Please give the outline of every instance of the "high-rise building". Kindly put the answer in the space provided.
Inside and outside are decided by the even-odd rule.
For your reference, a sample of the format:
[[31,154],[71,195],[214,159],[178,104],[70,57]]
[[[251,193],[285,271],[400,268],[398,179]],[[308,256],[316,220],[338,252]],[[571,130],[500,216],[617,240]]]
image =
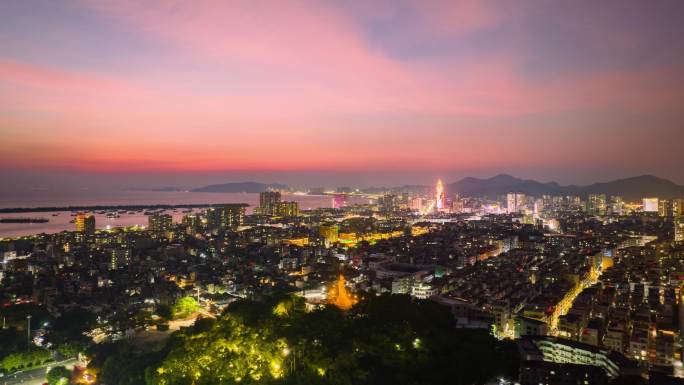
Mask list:
[[443,183],[441,179],[438,179],[435,190],[435,207],[437,211],[440,211],[446,209],[446,194],[445,192]]
[[659,216],[664,217],[672,217],[673,215],[672,204],[670,200],[662,199],[661,198],[658,202],[658,210]]
[[411,210],[415,212],[422,212],[423,210],[423,198],[419,197],[415,197],[411,199],[410,204],[410,210]]
[[672,207],[673,215],[675,216],[684,215],[684,199],[680,198],[676,198],[672,200]]
[[643,198],[643,212],[658,212],[659,204],[659,199],[657,198]]
[[279,201],[281,202],[276,202],[272,204],[271,209],[271,215],[283,217],[295,217],[299,215],[299,207],[298,202],[292,201]]
[[680,215],[675,217],[674,224],[674,230],[675,234],[674,238],[675,242],[684,242],[684,215]]
[[396,209],[405,211],[409,209],[409,194],[405,192],[403,192],[397,195],[396,204]]
[[379,203],[380,209],[383,213],[387,214],[394,213],[397,209],[397,196],[392,194],[386,194],[379,198]]
[[200,225],[200,219],[197,215],[193,214],[184,215],[181,222],[185,229],[185,233],[189,235],[193,235],[197,233],[199,229]]
[[462,213],[464,210],[464,200],[459,197],[458,198],[458,194],[452,202],[451,209],[452,213]]
[[601,216],[606,214],[606,194],[590,194],[588,197],[586,211],[588,215],[594,215]]
[[573,210],[581,209],[582,205],[581,197],[577,196],[569,195],[571,196],[566,196],[568,207],[569,208]]
[[622,197],[618,196],[612,196],[611,195],[609,208],[610,214],[615,215],[622,215],[624,211],[624,201]]
[[512,192],[507,194],[507,213],[511,214],[512,213],[518,213],[522,211],[524,207],[525,201],[525,194],[519,193],[514,193]]
[[332,224],[328,225],[320,225],[319,230],[319,235],[325,239],[329,244],[333,244],[338,242],[339,236],[339,226]]
[[91,235],[95,233],[95,217],[91,214],[79,213],[75,219],[76,231],[87,235]]
[[148,217],[148,229],[154,232],[166,232],[170,230],[172,225],[172,216],[169,214],[153,214]]
[[115,248],[110,250],[110,270],[115,270],[129,265],[131,261],[131,250],[127,248]]
[[212,230],[224,230],[230,228],[235,228],[242,225],[245,213],[246,204],[223,204],[225,205],[210,208],[206,211],[207,227]]
[[277,203],[281,202],[281,193],[278,191],[265,191],[260,193],[260,203],[259,212],[264,215],[274,215],[274,208]]

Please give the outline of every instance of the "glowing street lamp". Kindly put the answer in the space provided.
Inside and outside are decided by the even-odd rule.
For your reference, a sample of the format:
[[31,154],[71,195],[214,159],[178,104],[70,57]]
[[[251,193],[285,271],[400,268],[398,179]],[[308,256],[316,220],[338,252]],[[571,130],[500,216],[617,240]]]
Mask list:
[[31,331],[31,325],[30,321],[32,317],[31,315],[27,315],[27,349],[30,349]]

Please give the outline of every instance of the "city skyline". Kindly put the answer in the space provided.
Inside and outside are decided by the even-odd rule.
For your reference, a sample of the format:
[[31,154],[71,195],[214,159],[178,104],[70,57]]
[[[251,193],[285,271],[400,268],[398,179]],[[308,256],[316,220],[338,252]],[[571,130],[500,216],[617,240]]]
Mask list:
[[87,385],[338,384],[383,385],[684,384],[684,1],[412,0],[5,0],[0,2],[0,380],[5,385]]
[[251,3],[163,2],[153,7],[132,0],[100,3],[31,1],[0,4],[0,121],[0,173],[22,187],[59,186],[61,180],[87,179],[91,186],[165,184],[195,185],[248,180],[316,185],[339,179],[343,184],[378,185],[431,182],[441,176],[447,183],[466,176],[486,177],[501,173],[564,184],[584,184],[651,173],[684,184],[681,149],[684,52],[684,28],[679,21],[684,5],[677,1],[648,4],[638,2],[553,4],[538,2],[511,4],[496,2],[349,2]]

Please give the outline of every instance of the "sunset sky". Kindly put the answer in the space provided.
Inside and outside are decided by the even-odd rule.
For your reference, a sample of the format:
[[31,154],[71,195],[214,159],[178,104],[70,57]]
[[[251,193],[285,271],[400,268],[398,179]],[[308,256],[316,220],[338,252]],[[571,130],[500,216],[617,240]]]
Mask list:
[[684,1],[281,1],[60,1],[6,0],[0,2],[0,169],[5,179],[25,183],[55,176],[122,183],[173,185],[250,180],[320,184],[340,182],[366,184],[425,183],[440,175],[449,181],[464,176],[489,176],[503,172],[523,177],[565,183],[585,183],[650,173],[684,184]]

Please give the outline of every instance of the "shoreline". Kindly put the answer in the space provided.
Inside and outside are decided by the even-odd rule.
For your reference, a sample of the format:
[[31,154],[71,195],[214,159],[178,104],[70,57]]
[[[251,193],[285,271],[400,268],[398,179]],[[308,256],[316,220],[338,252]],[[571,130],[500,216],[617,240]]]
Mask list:
[[28,207],[0,208],[0,214],[15,213],[48,212],[61,211],[85,211],[118,210],[134,211],[139,210],[163,210],[185,208],[187,209],[198,208],[219,207],[227,204],[232,205],[242,205],[245,207],[249,207],[250,205],[246,203],[217,203],[213,204],[154,204],[146,205],[142,204],[130,205],[101,205],[79,206]]

